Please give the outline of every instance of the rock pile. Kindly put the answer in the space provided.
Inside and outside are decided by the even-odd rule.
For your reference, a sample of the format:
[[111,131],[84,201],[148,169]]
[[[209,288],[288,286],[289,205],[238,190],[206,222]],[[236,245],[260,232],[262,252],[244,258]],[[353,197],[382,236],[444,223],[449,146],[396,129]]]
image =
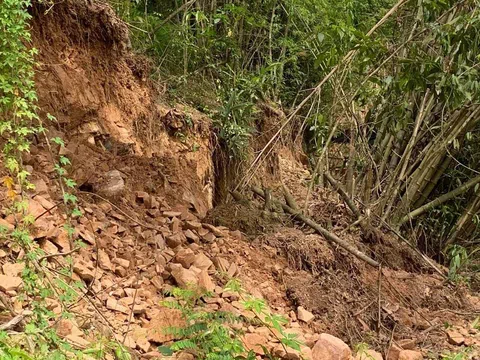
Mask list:
[[[243,237],[239,232],[203,223],[185,206],[170,207],[163,199],[144,192],[136,192],[134,204],[123,200],[130,210],[124,211],[105,200],[96,203],[84,201],[81,209],[84,215],[75,225],[78,237],[88,246],[73,254],[73,280],[84,282],[88,290],[70,310],[77,316],[70,320],[63,319],[55,324],[58,334],[76,346],[84,347],[98,338],[98,331],[108,337],[113,337],[136,353],[142,359],[163,358],[156,346],[175,340],[175,335],[165,332],[168,327],[180,327],[185,324],[180,311],[160,305],[170,299],[164,295],[175,286],[184,288],[193,285],[214,293],[213,297],[204,299],[206,308],[212,311],[221,310],[251,318],[255,315],[244,308],[237,295],[223,290],[225,279],[237,276],[242,270],[242,265],[228,260],[228,254],[233,251],[228,244]],[[289,320],[284,332],[295,334],[303,344],[300,352],[286,348],[280,343],[277,336],[264,326],[244,326],[243,343],[260,357],[264,355],[264,347],[282,359],[345,360],[354,359],[351,349],[341,340],[329,334],[316,334],[308,326],[316,316],[302,306],[282,312]],[[47,254],[56,254],[72,250],[63,227],[64,220],[47,191],[48,187],[40,180],[38,191],[29,201],[29,212],[37,218],[35,225],[35,239]],[[17,293],[22,284],[21,273],[24,265],[7,260],[7,252],[2,250],[2,273],[0,277],[0,290],[10,297],[16,311],[20,314],[27,303]],[[423,359],[422,354],[413,348],[403,349],[393,345],[386,360],[410,360]],[[355,360],[384,359],[380,353],[370,350],[364,354],[357,354]],[[49,257],[49,266],[53,271],[65,263],[64,256]],[[49,302],[51,310],[59,315],[63,310],[57,299],[51,298]],[[15,220],[8,216],[0,219],[0,224],[11,228]],[[454,344],[466,341],[461,334],[448,334]],[[18,259],[25,255],[20,250],[11,254]]]

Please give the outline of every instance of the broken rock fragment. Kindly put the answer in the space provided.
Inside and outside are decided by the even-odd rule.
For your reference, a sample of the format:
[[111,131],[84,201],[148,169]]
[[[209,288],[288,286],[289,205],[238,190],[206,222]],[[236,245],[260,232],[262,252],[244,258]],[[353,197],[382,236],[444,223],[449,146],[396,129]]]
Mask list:
[[190,249],[188,247],[177,252],[174,259],[175,262],[181,264],[183,267],[188,269],[192,264],[195,260],[195,256],[194,252]]
[[162,307],[155,314],[150,322],[146,327],[147,331],[147,339],[157,343],[161,343],[173,340],[177,338],[176,334],[167,330],[170,328],[181,328],[185,326],[185,321],[180,310]]
[[191,270],[183,268],[180,264],[171,264],[172,269],[171,270],[171,274],[175,280],[179,287],[186,288],[192,286],[194,287],[198,285],[198,278],[195,272]]
[[0,290],[4,291],[5,292],[9,291],[16,290],[19,288],[23,281],[20,277],[4,275],[0,275]]
[[303,307],[301,306],[300,305],[297,309],[297,317],[299,320],[304,322],[307,323],[311,322],[315,317],[314,315]]
[[312,350],[312,360],[350,360],[352,354],[350,348],[341,340],[329,334],[324,333],[320,335],[319,339],[315,345]]

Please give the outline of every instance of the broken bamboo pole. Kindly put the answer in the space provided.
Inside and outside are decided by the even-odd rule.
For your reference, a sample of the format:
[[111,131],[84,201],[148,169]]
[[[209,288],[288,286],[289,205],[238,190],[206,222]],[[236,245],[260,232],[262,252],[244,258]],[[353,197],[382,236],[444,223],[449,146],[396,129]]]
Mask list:
[[324,175],[328,181],[341,196],[347,205],[357,218],[360,218],[362,215],[360,211],[353,201],[347,193],[347,192],[340,183],[335,180],[331,174],[327,171],[326,172],[325,170]]
[[[278,201],[272,198],[272,201],[278,204],[282,207],[284,211],[292,215],[296,219],[302,222],[313,229],[328,240],[340,246],[361,260],[365,261],[365,262],[374,267],[378,268],[380,265],[378,262],[374,260],[334,234],[328,231],[321,226],[320,225],[304,215],[299,211],[294,209],[289,206]],[[256,187],[252,187],[251,190],[256,194],[264,198],[265,194],[261,189]]]
[[405,216],[400,220],[398,225],[402,225],[407,222],[433,208],[444,203],[449,200],[465,192],[476,185],[476,184],[480,183],[480,175],[473,178],[459,187],[454,190],[447,193],[424,205],[414,210]]

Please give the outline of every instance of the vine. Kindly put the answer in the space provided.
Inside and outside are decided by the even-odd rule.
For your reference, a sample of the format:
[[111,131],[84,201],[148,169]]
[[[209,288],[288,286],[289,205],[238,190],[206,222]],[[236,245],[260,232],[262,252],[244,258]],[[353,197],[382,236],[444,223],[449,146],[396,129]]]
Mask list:
[[[4,166],[0,171],[6,192],[9,205],[5,212],[14,219],[13,230],[0,225],[0,246],[11,244],[23,250],[15,261],[24,263],[22,274],[23,283],[18,292],[18,298],[28,304],[28,310],[18,315],[11,304],[4,304],[16,321],[11,321],[13,325],[21,328],[22,332],[11,332],[9,326],[2,327],[0,334],[0,358],[8,360],[26,359],[53,360],[80,359],[86,354],[92,354],[104,357],[105,353],[127,353],[121,345],[100,340],[88,349],[78,350],[57,335],[55,326],[61,318],[69,319],[71,315],[68,308],[77,301],[84,283],[72,281],[73,262],[70,255],[84,245],[74,238],[75,231],[74,220],[82,215],[77,205],[77,199],[74,194],[75,182],[69,177],[67,168],[72,164],[66,156],[58,155],[58,161],[54,164],[61,190],[66,216],[64,228],[69,238],[71,251],[65,254],[53,254],[62,257],[64,261],[56,261],[62,266],[53,272],[46,261],[52,254],[46,254],[33,239],[31,230],[36,220],[33,215],[28,213],[29,203],[28,192],[36,189],[29,179],[30,174],[23,163],[23,156],[30,151],[30,139],[35,135],[44,135],[51,157],[55,158],[51,143],[63,148],[64,142],[60,137],[49,138],[37,111],[34,72],[36,49],[30,46],[31,36],[28,23],[31,17],[27,10],[31,5],[30,0],[3,0],[0,4],[0,100],[0,127],[1,161]],[[59,316],[47,307],[47,299],[53,296],[59,301],[62,311]],[[53,116],[47,115],[47,120],[56,121]],[[2,297],[2,302],[9,302],[6,298]]]

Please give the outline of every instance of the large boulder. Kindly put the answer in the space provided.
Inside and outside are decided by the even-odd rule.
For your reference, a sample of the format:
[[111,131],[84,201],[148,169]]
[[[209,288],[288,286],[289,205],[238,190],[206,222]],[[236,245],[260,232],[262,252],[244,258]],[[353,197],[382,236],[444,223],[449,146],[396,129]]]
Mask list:
[[322,333],[319,338],[312,350],[312,360],[350,360],[352,356],[352,353],[348,345],[341,340],[329,334]]

